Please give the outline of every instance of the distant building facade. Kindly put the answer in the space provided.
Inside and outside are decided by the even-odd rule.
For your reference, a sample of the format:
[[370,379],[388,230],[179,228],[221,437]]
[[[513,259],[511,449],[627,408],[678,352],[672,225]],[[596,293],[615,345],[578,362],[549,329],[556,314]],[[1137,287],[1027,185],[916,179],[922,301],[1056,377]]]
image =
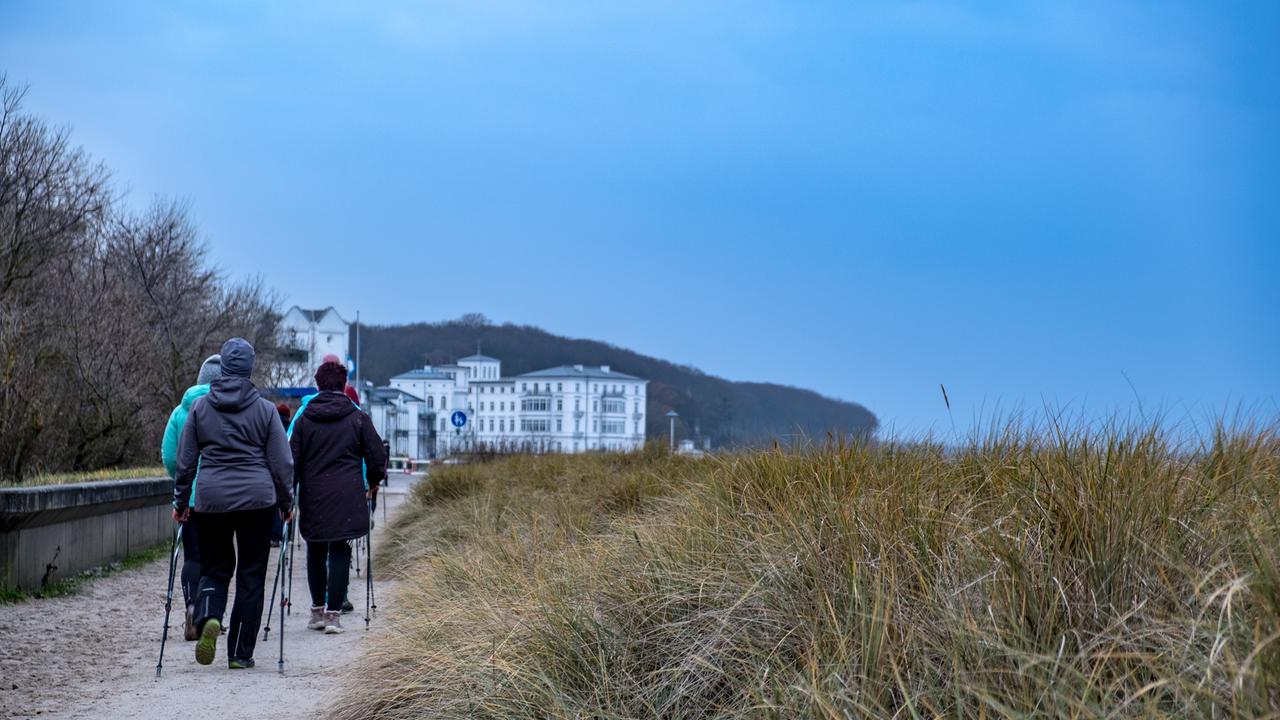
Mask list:
[[317,310],[303,309],[295,305],[286,312],[280,323],[282,353],[278,377],[274,379],[280,390],[296,389],[300,391],[315,387],[313,375],[321,360],[326,354],[334,354],[345,362],[349,354],[350,325],[332,306]]
[[[367,406],[377,428],[391,444],[393,453],[423,458],[476,450],[549,452],[625,451],[638,449],[644,444],[647,380],[612,370],[609,366],[566,365],[503,378],[500,360],[479,354],[459,359],[456,364],[421,367],[392,377],[388,387],[367,389]],[[453,413],[460,410],[467,416],[465,426],[456,429],[451,421]]]

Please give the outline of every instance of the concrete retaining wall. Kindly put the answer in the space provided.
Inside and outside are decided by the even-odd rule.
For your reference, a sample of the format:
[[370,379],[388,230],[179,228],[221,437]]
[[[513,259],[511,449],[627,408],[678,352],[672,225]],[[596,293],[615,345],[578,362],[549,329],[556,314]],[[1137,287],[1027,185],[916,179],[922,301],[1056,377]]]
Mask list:
[[36,487],[0,489],[0,584],[26,591],[36,591],[47,585],[157,545],[172,537],[173,525],[170,513],[173,483],[169,478],[142,478],[138,479]]

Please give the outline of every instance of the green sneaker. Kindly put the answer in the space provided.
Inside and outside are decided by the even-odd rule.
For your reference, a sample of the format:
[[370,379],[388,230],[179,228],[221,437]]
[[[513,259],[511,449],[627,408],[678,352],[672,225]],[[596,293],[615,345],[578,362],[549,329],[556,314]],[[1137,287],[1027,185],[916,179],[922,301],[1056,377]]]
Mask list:
[[221,630],[221,625],[219,619],[211,618],[205,622],[195,649],[196,662],[203,665],[210,665],[213,661],[216,654],[216,646]]
[[228,662],[229,669],[233,670],[244,669],[250,669],[254,667],[255,663],[253,659],[232,658]]

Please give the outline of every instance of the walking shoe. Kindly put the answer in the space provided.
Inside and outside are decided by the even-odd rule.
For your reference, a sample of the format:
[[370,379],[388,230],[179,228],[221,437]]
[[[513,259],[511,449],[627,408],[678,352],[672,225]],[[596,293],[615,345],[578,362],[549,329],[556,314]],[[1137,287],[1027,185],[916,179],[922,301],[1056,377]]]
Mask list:
[[216,644],[222,630],[220,621],[215,618],[210,618],[205,622],[196,645],[195,654],[196,660],[199,664],[208,665],[212,663],[216,654]]
[[255,665],[255,661],[251,658],[246,659],[236,658],[231,658],[228,662],[228,666],[230,670],[245,669],[252,669]]
[[325,624],[324,629],[325,634],[338,634],[344,632],[340,617],[341,613],[338,611],[332,611],[326,610],[324,613],[324,620]]
[[195,612],[195,604],[186,606],[184,633],[184,639],[188,641],[198,640],[199,634],[196,629],[194,616]]
[[308,629],[319,630],[324,630],[326,624],[324,614],[325,607],[323,606],[314,606],[310,608],[311,614],[311,618],[307,625]]
[[354,607],[349,599],[344,599],[341,609],[341,613],[349,613],[354,611]]

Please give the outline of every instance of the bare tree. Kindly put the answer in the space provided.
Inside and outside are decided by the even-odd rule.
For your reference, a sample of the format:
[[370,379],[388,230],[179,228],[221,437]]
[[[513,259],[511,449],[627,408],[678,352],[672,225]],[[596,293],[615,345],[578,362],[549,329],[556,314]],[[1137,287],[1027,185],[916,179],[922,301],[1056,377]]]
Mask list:
[[155,454],[165,418],[195,377],[199,363],[228,337],[240,335],[254,343],[263,357],[270,359],[278,347],[279,299],[256,279],[233,285],[207,262],[207,251],[185,205],[158,199],[142,214],[128,214],[110,191],[107,171],[69,143],[67,134],[20,112],[24,90],[9,88],[0,77],[0,347],[0,477],[19,477],[43,469],[84,469],[148,461]]

